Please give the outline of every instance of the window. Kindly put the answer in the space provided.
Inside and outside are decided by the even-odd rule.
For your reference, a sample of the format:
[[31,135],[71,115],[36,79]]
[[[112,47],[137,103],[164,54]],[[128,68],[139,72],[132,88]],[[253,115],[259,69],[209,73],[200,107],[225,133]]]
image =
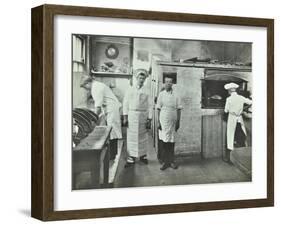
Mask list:
[[76,72],[82,72],[84,71],[85,63],[85,39],[83,36],[77,35],[73,35],[73,40],[72,38],[73,44],[73,71]]

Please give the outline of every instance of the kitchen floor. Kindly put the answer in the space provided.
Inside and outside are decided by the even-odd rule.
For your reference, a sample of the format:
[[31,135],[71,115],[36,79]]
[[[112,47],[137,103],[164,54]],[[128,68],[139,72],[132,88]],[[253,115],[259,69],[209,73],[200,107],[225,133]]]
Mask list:
[[[208,159],[202,160],[200,156],[182,157],[175,158],[180,168],[176,170],[169,168],[164,171],[159,170],[161,166],[157,159],[156,153],[153,148],[148,149],[148,154],[149,164],[146,165],[139,161],[133,166],[128,168],[124,168],[126,157],[126,142],[124,142],[123,148],[113,186],[116,188],[127,187],[157,186],[174,185],[200,184],[230,182],[251,182],[251,176],[245,174],[234,165],[230,165],[224,162],[219,158]],[[149,147],[152,147],[152,139],[150,136]]]

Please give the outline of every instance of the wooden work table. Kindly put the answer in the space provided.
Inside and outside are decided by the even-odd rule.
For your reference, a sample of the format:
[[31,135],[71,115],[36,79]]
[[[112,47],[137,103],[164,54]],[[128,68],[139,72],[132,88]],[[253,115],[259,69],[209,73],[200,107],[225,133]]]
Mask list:
[[[77,176],[82,172],[88,171],[91,175],[91,179],[89,187],[82,187],[85,189],[98,188],[107,187],[108,183],[109,169],[109,136],[111,131],[111,127],[107,126],[96,126],[95,129],[74,148],[72,154],[72,188],[73,190],[78,189],[77,184]],[[81,189],[81,187],[78,188]]]

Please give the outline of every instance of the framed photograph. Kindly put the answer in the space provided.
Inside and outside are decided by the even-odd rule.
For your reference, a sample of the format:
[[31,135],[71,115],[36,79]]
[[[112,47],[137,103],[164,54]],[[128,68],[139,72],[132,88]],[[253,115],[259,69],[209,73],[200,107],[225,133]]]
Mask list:
[[221,16],[100,8],[52,5],[43,5],[32,9],[32,206],[32,217],[45,221],[56,220],[123,216],[272,206],[274,205],[274,19]]

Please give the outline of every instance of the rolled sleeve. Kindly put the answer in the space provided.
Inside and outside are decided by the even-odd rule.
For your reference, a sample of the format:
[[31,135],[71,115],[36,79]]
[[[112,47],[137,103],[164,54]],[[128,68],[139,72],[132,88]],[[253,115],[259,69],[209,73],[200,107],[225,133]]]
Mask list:
[[160,91],[158,98],[157,99],[156,109],[157,108],[158,110],[162,110],[161,109],[163,105],[162,100],[162,95]]
[[244,103],[248,105],[252,105],[252,100],[248,99],[249,98],[244,98]]
[[176,100],[177,100],[177,109],[182,110],[180,109],[184,109],[183,108],[181,97],[178,96]]
[[152,98],[150,98],[149,102],[148,116],[149,119],[152,119],[153,111],[153,106],[152,101],[150,101]]
[[230,112],[229,111],[229,101],[227,97],[224,111],[226,113]]
[[152,119],[153,111],[153,101],[152,97],[151,97],[149,92],[147,93],[148,97],[148,118],[151,119]]

